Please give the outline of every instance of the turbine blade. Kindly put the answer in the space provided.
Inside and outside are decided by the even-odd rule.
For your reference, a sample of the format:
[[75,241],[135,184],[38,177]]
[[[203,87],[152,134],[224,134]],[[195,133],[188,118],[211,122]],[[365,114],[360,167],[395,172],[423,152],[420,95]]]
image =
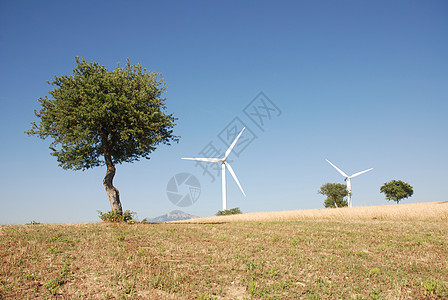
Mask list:
[[374,168],[370,168],[370,169],[365,170],[354,174],[349,177],[349,178],[353,178],[369,171],[373,169]]
[[236,176],[236,175],[233,170],[229,163],[228,164],[225,160],[224,162],[230,173],[234,179],[244,196],[246,197],[246,195]]
[[239,134],[236,138],[232,143],[225,153],[225,155],[223,159],[224,160],[226,160],[229,155],[233,149],[237,142],[240,137],[245,129],[245,127],[243,127],[243,128]]
[[332,165],[339,173],[345,177],[350,177],[345,173],[332,163],[328,160],[326,158],[326,161]]
[[219,162],[222,160],[218,158],[182,158],[180,159],[189,160],[201,161],[210,162]]

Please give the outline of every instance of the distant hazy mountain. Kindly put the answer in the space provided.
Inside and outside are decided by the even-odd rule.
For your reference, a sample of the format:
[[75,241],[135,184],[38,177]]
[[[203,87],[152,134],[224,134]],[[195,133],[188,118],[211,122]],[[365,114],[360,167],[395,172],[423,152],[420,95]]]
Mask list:
[[151,223],[159,223],[172,221],[185,220],[189,219],[198,218],[198,216],[193,215],[183,212],[179,210],[174,210],[164,215],[153,218],[148,218],[147,217],[146,222]]

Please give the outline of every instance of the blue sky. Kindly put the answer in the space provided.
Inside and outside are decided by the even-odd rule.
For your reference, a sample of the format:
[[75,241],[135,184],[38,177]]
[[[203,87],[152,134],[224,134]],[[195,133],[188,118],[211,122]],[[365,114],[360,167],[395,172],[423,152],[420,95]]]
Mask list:
[[[64,171],[50,154],[49,141],[23,134],[36,119],[32,111],[39,108],[37,99],[46,95],[52,87],[45,83],[55,75],[71,74],[77,55],[112,69],[129,59],[163,75],[168,86],[166,94],[168,111],[179,118],[174,132],[181,137],[179,144],[159,147],[149,160],[118,166],[114,183],[119,190],[124,208],[137,212],[139,218],[154,217],[179,208],[170,202],[166,195],[167,182],[176,174],[186,172],[195,175],[201,183],[201,195],[194,205],[179,209],[200,216],[211,216],[221,209],[221,186],[219,176],[214,181],[192,162],[179,158],[196,156],[210,141],[224,152],[226,147],[218,136],[235,118],[244,122],[256,138],[239,155],[231,154],[231,163],[247,195],[243,197],[234,181],[228,176],[228,205],[246,212],[323,208],[324,197],[316,192],[326,182],[343,183],[343,178],[324,159],[328,159],[349,174],[373,167],[372,171],[353,179],[353,206],[388,204],[378,188],[387,181],[400,178],[414,186],[414,196],[402,203],[446,201],[445,185],[447,181],[448,154],[448,3],[443,1],[92,1],[0,1],[0,200],[0,224],[25,223],[33,220],[50,223],[98,221],[97,212],[111,209],[102,184],[105,168],[84,171]],[[280,109],[265,121],[261,130],[243,111],[261,91]]]

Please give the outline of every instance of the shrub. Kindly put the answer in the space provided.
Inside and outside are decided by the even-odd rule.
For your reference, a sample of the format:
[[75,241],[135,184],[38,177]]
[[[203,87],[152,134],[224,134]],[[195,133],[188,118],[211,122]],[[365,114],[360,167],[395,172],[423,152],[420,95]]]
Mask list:
[[133,223],[135,222],[134,217],[137,214],[134,212],[132,212],[128,210],[124,211],[126,212],[118,211],[111,211],[103,213],[104,212],[98,211],[99,217],[102,221],[107,222],[111,222],[115,223],[120,222]]
[[238,208],[234,208],[227,210],[222,210],[217,212],[216,215],[217,216],[233,215],[238,214],[242,214],[241,210],[237,207]]
[[32,220],[31,222],[24,224],[27,225],[39,225],[42,223]]

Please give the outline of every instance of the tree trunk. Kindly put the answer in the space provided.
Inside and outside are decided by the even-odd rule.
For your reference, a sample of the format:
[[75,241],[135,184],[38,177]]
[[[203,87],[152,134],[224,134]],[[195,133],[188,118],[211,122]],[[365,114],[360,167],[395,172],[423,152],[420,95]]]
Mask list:
[[112,210],[113,211],[118,212],[118,211],[122,212],[122,207],[119,196],[119,192],[118,189],[113,186],[113,179],[115,175],[116,170],[113,164],[109,166],[107,166],[107,170],[106,175],[103,181],[104,186],[109,199]]
[[122,206],[120,200],[119,193],[118,189],[113,186],[113,179],[115,175],[116,170],[112,160],[111,154],[109,148],[107,144],[107,139],[103,137],[102,141],[105,161],[107,168],[106,174],[104,178],[103,183],[111,205],[112,211],[117,212],[122,212]]

